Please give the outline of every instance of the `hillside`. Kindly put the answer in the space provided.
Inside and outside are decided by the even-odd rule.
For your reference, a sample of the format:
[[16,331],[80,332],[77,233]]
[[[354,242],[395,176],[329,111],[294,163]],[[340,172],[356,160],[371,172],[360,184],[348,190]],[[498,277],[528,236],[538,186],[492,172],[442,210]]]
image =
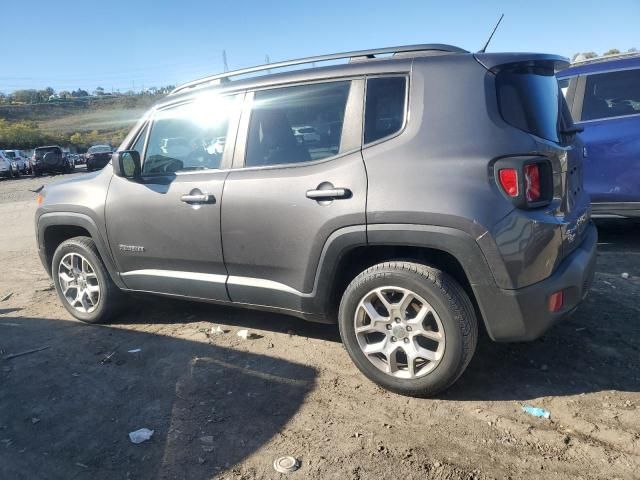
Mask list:
[[109,143],[115,146],[122,140],[128,131],[152,104],[163,96],[137,95],[136,96],[100,97],[91,97],[62,101],[33,104],[0,105],[0,148],[30,148],[47,143],[55,143],[77,148],[83,151],[89,146],[96,143]]

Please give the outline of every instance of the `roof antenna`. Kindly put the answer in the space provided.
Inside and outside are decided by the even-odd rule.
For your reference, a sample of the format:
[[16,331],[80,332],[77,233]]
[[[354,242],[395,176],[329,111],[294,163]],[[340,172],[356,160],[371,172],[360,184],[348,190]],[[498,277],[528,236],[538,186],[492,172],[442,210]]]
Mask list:
[[492,31],[487,41],[484,46],[478,53],[485,53],[488,46],[492,39],[494,35],[504,16],[502,13],[498,21]]

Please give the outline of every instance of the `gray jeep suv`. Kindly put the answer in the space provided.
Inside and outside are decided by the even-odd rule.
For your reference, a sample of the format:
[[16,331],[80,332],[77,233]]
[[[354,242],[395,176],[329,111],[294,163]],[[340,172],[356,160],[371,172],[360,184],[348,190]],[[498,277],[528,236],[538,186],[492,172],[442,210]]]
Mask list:
[[[597,235],[590,220],[589,199],[582,186],[582,149],[554,75],[566,59],[548,54],[472,53],[447,45],[417,45],[307,58],[216,75],[179,87],[150,111],[131,132],[104,170],[47,186],[41,194],[35,221],[40,255],[63,304],[74,317],[90,323],[112,319],[123,304],[123,292],[143,292],[279,312],[317,322],[338,323],[344,346],[358,368],[371,380],[394,392],[419,396],[433,395],[451,385],[464,371],[474,352],[480,323],[494,341],[532,341],[576,308],[588,291],[593,277]],[[271,69],[346,58],[349,63],[259,75]],[[312,126],[319,134],[312,143],[295,135],[296,129]]]

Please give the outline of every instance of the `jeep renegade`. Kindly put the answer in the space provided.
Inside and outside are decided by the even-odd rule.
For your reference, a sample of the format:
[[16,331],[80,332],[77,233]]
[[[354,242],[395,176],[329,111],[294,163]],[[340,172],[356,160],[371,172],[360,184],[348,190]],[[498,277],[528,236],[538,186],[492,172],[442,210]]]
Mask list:
[[[582,147],[554,74],[567,60],[548,54],[470,53],[459,48],[436,44],[351,52],[289,61],[217,75],[180,86],[143,116],[102,171],[50,185],[42,190],[35,219],[40,257],[64,306],[78,320],[103,323],[119,313],[125,292],[143,292],[279,312],[313,321],[338,323],[344,346],[355,364],[369,379],[396,393],[419,396],[435,395],[455,382],[473,357],[480,323],[493,340],[505,342],[533,340],[576,308],[588,291],[594,272],[597,232],[590,219],[590,202],[582,183]],[[273,73],[268,70],[333,60],[331,65]],[[295,133],[311,126],[317,134],[311,142]]]

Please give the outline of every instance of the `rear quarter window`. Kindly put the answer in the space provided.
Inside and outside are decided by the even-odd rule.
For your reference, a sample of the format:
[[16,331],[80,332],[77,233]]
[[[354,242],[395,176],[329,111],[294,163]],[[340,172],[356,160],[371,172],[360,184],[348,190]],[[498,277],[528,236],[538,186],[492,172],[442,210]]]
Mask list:
[[374,77],[367,79],[364,136],[364,143],[368,144],[393,135],[402,129],[405,121],[405,111],[407,80],[405,76],[399,77]]

